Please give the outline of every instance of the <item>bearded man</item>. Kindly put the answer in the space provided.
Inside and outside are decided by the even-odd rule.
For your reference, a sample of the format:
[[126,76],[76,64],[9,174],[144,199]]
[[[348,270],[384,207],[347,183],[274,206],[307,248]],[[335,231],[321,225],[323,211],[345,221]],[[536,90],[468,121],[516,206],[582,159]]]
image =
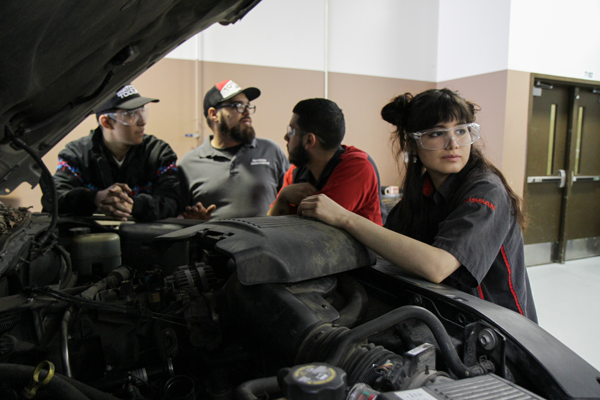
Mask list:
[[208,137],[203,144],[185,155],[178,164],[182,174],[182,186],[188,189],[184,195],[189,205],[183,214],[185,218],[206,220],[210,219],[252,217],[266,214],[283,184],[283,178],[290,165],[283,152],[275,142],[267,139],[256,138],[251,116],[256,110],[256,106],[250,103],[260,96],[260,90],[254,87],[243,89],[233,81],[227,80],[217,84],[208,91],[204,98],[204,115],[213,134]]
[[267,215],[275,216],[296,214],[297,206],[305,198],[312,195],[323,193],[343,207],[380,225],[387,215],[380,196],[380,186],[379,175],[374,162],[367,153],[352,146],[341,145],[345,135],[345,119],[342,111],[335,102],[327,99],[317,98],[300,101],[295,107],[285,137],[290,161],[293,165],[284,176],[284,184]]

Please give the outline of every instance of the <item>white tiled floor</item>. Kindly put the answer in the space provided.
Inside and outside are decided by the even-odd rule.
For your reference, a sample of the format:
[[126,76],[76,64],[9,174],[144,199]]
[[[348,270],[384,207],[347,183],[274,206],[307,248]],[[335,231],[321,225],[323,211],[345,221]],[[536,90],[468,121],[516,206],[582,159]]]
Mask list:
[[570,261],[563,264],[551,264],[529,267],[528,271],[538,315],[539,325],[570,348],[597,369],[600,370],[600,307],[600,257],[594,257],[585,259]]

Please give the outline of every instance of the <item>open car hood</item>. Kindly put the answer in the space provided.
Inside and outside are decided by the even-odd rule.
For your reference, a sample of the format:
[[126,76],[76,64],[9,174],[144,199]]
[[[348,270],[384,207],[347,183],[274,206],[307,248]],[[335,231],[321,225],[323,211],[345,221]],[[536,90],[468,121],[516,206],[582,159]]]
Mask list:
[[26,180],[33,186],[37,184],[41,172],[31,157],[14,145],[12,137],[17,137],[41,157],[91,113],[96,105],[100,104],[122,85],[130,82],[184,41],[215,23],[228,24],[236,22],[261,0],[117,0],[113,1],[57,1],[28,3],[10,2],[3,5],[0,28],[0,53],[3,59],[0,65],[0,190],[11,191]]

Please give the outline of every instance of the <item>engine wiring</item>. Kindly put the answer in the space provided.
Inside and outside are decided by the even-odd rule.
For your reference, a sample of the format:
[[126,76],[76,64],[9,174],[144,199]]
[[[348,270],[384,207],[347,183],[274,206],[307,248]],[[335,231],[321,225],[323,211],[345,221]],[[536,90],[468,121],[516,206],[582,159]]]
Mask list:
[[40,182],[45,181],[45,184],[40,184],[40,187],[50,189],[51,195],[50,193],[52,204],[51,217],[51,223],[42,237],[36,244],[40,249],[40,253],[42,253],[46,242],[57,226],[58,216],[58,203],[57,192],[52,175],[41,158],[23,141],[14,135],[12,132],[8,131],[8,134],[12,142],[18,147],[26,151],[31,156],[42,171]]
[[148,318],[176,325],[187,327],[189,323],[198,323],[201,321],[152,311],[145,307],[139,305],[131,306],[108,303],[100,301],[84,299],[78,296],[66,294],[48,287],[43,288],[37,288],[31,289],[31,293],[37,293],[47,295],[56,299],[80,306],[84,306],[101,310],[128,314],[133,315],[139,318]]

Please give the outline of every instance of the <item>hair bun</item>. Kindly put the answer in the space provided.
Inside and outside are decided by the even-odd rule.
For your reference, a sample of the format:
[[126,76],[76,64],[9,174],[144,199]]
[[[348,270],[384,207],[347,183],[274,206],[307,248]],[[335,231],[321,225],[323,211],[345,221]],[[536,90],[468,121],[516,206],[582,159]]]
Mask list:
[[384,106],[382,110],[381,111],[381,117],[387,122],[391,124],[396,124],[396,116],[397,112],[396,109],[397,109],[396,105],[392,102]]
[[410,100],[412,97],[410,93],[406,93],[396,97],[389,103],[382,108],[381,113],[382,118],[387,122],[396,126],[400,128],[403,124],[402,121],[408,105]]

